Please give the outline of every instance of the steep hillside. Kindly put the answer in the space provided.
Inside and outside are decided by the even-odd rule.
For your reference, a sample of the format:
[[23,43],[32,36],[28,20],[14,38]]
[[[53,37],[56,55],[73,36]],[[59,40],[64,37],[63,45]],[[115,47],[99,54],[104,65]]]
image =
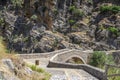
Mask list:
[[23,59],[22,59],[15,55],[15,53],[11,52],[11,54],[6,53],[8,52],[3,41],[3,39],[4,38],[0,37],[0,79],[3,80],[49,80],[50,76],[50,74],[49,74],[42,69],[37,67],[37,66],[30,64],[24,62]]
[[2,35],[6,38],[7,46],[10,50],[14,50],[21,53],[30,53],[35,52],[33,53],[48,52],[53,51],[58,49],[71,48],[79,49],[84,50],[88,49],[99,50],[113,50],[120,49],[120,0],[18,0],[13,0],[5,1],[7,0],[2,0],[0,1],[1,5],[0,16],[0,20]]

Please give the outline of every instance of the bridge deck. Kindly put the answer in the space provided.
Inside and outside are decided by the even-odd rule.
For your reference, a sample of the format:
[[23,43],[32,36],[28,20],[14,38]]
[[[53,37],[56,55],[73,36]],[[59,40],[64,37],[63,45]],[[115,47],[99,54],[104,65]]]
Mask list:
[[[41,58],[37,59],[37,60],[41,61],[39,63],[41,64],[39,66],[43,68],[52,75],[50,79],[51,80],[100,80],[98,79],[85,71],[81,69],[73,69],[59,68],[48,68],[47,66],[49,59],[50,58]],[[24,59],[26,60],[24,61],[34,64],[36,59]]]

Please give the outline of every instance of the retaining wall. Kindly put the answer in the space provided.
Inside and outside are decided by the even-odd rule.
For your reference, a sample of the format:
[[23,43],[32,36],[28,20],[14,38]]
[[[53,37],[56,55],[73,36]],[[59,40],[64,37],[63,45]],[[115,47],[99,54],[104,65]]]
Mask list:
[[49,61],[49,63],[47,67],[61,68],[69,68],[78,69],[82,69],[94,76],[98,78],[100,80],[107,80],[107,78],[104,70],[98,68],[85,64],[76,64],[64,63],[52,61]]

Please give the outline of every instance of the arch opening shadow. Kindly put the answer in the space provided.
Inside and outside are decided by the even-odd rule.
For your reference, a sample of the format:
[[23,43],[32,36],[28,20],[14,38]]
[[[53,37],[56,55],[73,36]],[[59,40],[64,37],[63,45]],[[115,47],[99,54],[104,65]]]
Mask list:
[[77,57],[72,57],[70,58],[65,61],[66,63],[79,64],[85,64],[85,63],[81,58]]

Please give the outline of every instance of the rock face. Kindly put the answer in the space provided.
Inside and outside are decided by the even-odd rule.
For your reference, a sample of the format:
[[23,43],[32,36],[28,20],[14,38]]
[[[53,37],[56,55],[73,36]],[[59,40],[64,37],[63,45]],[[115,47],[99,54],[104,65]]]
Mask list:
[[[53,51],[57,49],[70,48],[84,49],[105,50],[116,49],[120,49],[120,38],[119,40],[120,34],[119,36],[120,30],[120,16],[118,12],[118,14],[106,13],[100,13],[99,9],[101,5],[118,5],[119,1],[118,0],[114,1],[113,0],[105,1],[104,2],[100,0],[34,0],[24,0],[22,7],[16,6],[16,9],[11,2],[7,2],[10,4],[5,4],[3,0],[1,0],[1,5],[8,7],[8,10],[1,10],[0,17],[4,18],[3,19],[1,23],[0,21],[0,30],[2,31],[2,35],[4,36],[7,43],[9,49],[12,50],[23,53],[33,53],[48,52]],[[112,29],[116,30],[116,32],[115,33]]]
[[35,80],[33,79],[38,80],[42,80],[46,78],[46,74],[42,73],[43,72],[39,73],[41,72],[38,73],[37,71],[33,71],[31,68],[27,66],[29,64],[27,64],[23,61],[24,60],[18,57],[14,58],[8,59],[4,59],[0,60],[0,65],[1,63],[0,68],[0,79],[3,80],[31,80],[31,79]]

